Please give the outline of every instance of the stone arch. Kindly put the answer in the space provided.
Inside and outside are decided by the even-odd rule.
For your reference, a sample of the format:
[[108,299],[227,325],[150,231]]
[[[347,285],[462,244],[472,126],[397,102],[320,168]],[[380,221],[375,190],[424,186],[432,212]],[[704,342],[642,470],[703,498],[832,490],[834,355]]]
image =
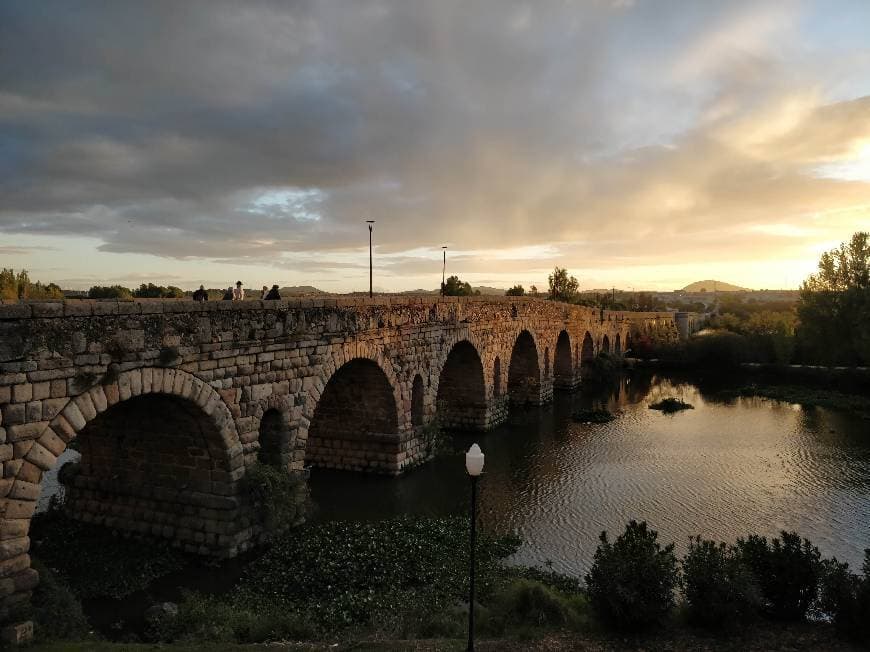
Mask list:
[[500,357],[496,355],[493,365],[493,393],[494,397],[498,398],[501,396],[502,374]]
[[280,469],[288,469],[292,458],[292,439],[291,430],[287,413],[273,407],[265,411],[260,421],[258,442],[259,448],[257,457],[259,462]]
[[[297,452],[298,440],[298,428],[292,417],[294,402],[293,397],[286,395],[277,395],[273,394],[259,402],[253,415],[253,431],[258,433],[256,459],[260,462],[296,471],[301,469],[301,461],[305,451]],[[264,425],[264,418],[270,421]]]
[[619,333],[617,333],[615,339],[614,348],[614,352],[617,356],[622,354],[622,350],[621,337]]
[[417,373],[414,378],[412,386],[411,405],[411,420],[413,427],[422,426],[424,422],[424,393],[425,393],[422,376]]
[[541,379],[537,348],[534,338],[528,330],[523,330],[518,335],[513,345],[508,373],[508,389],[511,403],[519,405],[540,403]]
[[436,403],[439,422],[444,428],[453,429],[479,430],[486,428],[486,417],[487,409],[485,380],[482,361],[477,349],[470,341],[464,339],[455,343],[451,348],[441,368],[439,378]]
[[606,353],[610,353],[610,341],[608,335],[604,334],[602,338],[601,345],[601,351]]
[[[71,441],[77,440],[82,457],[67,487],[66,510],[74,517],[126,531],[168,538],[189,552],[217,556],[232,556],[248,545],[251,534],[241,529],[238,522],[237,483],[245,471],[242,449],[231,412],[218,393],[207,383],[180,369],[146,368],[123,372],[116,381],[96,386],[69,400],[28,451],[15,483],[36,485],[32,497],[36,501],[43,472],[50,470]],[[226,534],[218,540],[216,527]]]
[[553,367],[555,383],[559,386],[571,386],[573,383],[573,369],[570,336],[566,330],[562,330],[558,336],[555,350]]
[[351,470],[362,470],[394,472],[392,466],[383,459],[384,454],[395,453],[399,445],[399,417],[395,389],[381,365],[368,357],[356,357],[346,362],[331,374],[318,398],[308,427],[305,460],[313,466]]
[[587,365],[593,361],[595,355],[594,350],[594,345],[592,337],[590,333],[586,330],[583,340],[580,360],[582,365],[580,366]]

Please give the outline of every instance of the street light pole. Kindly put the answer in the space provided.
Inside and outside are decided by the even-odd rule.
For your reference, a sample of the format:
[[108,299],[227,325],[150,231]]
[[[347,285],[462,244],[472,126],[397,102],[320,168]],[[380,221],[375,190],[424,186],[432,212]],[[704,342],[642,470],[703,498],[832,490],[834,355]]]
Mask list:
[[373,282],[372,263],[372,236],[373,224],[376,222],[373,220],[366,220],[368,227],[370,238],[369,237],[370,251],[370,286],[369,295],[371,299],[373,296],[373,287],[372,280]]
[[466,469],[471,479],[470,550],[469,608],[467,652],[474,652],[474,612],[475,590],[475,559],[476,537],[476,525],[477,515],[476,511],[477,495],[477,484],[484,465],[484,456],[478,444],[474,443],[466,454]]
[[441,289],[441,295],[444,296],[446,287],[445,280],[446,282],[446,254],[447,246],[442,246],[443,254],[442,280]]

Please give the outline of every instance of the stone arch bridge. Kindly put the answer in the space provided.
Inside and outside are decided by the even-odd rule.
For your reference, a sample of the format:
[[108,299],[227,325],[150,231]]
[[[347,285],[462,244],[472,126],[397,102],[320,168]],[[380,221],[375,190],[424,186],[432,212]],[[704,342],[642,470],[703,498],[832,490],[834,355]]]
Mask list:
[[73,441],[82,456],[74,477],[67,483],[67,509],[76,517],[140,535],[165,538],[190,552],[229,557],[254,544],[262,533],[239,488],[246,469],[258,459],[298,473],[308,466],[396,474],[427,459],[430,425],[486,431],[503,421],[513,406],[546,404],[555,389],[573,389],[583,382],[585,366],[599,351],[624,352],[639,335],[653,339],[677,339],[673,313],[611,312],[529,298],[394,297],[197,303],[183,300],[78,301],[0,304],[0,621],[10,621],[26,603],[39,577],[30,567],[28,531],[44,475]]

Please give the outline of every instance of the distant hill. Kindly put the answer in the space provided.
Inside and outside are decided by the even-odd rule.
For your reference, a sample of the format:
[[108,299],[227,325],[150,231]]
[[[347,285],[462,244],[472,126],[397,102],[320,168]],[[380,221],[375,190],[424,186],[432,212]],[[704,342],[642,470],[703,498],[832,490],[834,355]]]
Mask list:
[[[497,295],[502,296],[505,294],[506,290],[502,288],[497,288],[486,286],[473,286],[473,291],[479,291],[481,295]],[[400,294],[411,294],[415,295],[426,294],[435,295],[440,294],[440,288],[431,290],[419,289],[400,292]]]
[[723,282],[714,280],[704,280],[695,282],[679,290],[682,292],[743,292],[749,291],[748,289]]
[[327,294],[327,293],[312,286],[290,286],[288,287],[281,287],[279,290],[282,296],[293,296],[317,294]]

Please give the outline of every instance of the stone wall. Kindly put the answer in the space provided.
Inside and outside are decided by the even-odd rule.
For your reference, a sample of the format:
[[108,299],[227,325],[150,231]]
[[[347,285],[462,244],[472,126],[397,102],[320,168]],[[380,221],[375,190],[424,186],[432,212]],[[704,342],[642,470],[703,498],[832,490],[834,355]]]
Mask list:
[[[677,338],[673,314],[608,312],[526,298],[444,298],[406,297],[196,303],[182,300],[84,301],[0,304],[0,621],[15,619],[38,580],[30,566],[28,531],[43,477],[71,441],[79,439],[83,455],[79,472],[70,485],[70,513],[137,534],[164,538],[202,554],[233,555],[256,542],[261,532],[246,505],[241,479],[260,454],[260,430],[280,439],[263,453],[295,474],[312,465],[396,474],[427,459],[426,426],[436,420],[448,427],[492,428],[508,416],[512,377],[522,379],[520,403],[542,404],[552,397],[555,367],[570,386],[582,381],[581,344],[587,335],[597,353],[603,340],[627,342],[638,334],[665,340]],[[570,370],[554,358],[560,333],[573,353]],[[511,369],[514,350],[523,332],[522,368]]]

